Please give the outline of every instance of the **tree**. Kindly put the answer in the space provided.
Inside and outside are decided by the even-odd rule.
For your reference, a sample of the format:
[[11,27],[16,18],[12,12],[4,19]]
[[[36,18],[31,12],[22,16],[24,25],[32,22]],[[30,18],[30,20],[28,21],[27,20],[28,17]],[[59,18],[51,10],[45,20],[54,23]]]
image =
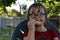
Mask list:
[[5,7],[8,6],[9,6],[13,3],[11,2],[15,3],[16,0],[0,0],[0,7],[1,5],[5,13],[6,12],[7,12]]

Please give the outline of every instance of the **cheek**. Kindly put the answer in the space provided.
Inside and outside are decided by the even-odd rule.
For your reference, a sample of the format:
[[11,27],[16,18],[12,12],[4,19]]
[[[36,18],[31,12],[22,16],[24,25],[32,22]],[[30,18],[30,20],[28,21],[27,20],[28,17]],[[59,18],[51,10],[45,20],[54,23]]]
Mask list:
[[42,18],[45,23],[46,18],[45,20],[45,16]]

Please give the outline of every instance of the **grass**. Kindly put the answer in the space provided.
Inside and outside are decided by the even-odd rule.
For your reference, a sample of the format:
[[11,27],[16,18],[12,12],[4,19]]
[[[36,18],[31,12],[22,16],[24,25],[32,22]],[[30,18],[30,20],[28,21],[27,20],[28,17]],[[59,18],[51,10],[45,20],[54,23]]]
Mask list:
[[11,40],[11,37],[5,36],[4,37],[0,37],[0,40]]
[[6,28],[2,28],[0,31],[0,35],[3,34],[5,34],[9,32],[11,33],[12,32],[14,28],[9,28],[11,29]]
[[[5,28],[2,28],[0,31],[0,35],[2,35],[8,33],[9,33],[9,29]],[[11,36],[0,36],[0,40],[11,40]],[[12,33],[14,29],[15,28],[10,28],[10,33]]]
[[8,29],[1,29],[0,32],[0,34],[4,34],[8,32]]

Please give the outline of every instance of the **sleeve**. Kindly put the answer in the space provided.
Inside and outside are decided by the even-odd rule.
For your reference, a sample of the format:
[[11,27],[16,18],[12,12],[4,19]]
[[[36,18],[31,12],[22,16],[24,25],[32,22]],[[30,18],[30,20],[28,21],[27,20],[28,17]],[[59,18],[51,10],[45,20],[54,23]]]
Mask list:
[[54,37],[58,37],[58,33],[54,30],[52,30],[52,35],[53,39]]
[[27,36],[28,35],[28,31],[24,31],[23,38]]

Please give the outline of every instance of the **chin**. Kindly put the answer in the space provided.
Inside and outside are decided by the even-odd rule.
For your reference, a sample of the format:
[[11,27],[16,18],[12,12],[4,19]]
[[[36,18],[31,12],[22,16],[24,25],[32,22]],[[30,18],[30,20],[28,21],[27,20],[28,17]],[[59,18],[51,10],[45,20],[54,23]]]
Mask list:
[[36,24],[38,27],[43,25],[44,23],[41,21],[37,21]]

